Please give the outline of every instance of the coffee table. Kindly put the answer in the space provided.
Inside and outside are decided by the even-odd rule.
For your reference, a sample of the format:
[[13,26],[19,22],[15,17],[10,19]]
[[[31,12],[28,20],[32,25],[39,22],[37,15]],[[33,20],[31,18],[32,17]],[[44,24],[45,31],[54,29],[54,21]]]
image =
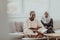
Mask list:
[[50,39],[48,38],[56,38],[56,40],[58,40],[60,37],[60,33],[52,33],[48,34],[44,34],[46,37],[47,35],[48,40]]

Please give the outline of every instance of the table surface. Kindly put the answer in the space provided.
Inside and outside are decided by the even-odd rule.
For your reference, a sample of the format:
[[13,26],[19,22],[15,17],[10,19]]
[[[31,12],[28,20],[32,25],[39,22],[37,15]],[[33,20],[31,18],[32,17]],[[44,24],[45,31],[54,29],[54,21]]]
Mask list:
[[44,34],[44,35],[49,36],[60,37],[60,33],[52,33],[48,34]]

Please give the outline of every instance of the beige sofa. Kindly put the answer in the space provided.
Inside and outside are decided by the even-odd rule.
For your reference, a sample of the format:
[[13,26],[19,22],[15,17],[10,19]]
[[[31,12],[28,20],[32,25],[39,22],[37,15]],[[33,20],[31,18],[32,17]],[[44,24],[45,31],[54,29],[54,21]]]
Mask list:
[[[12,33],[15,32],[23,32],[23,26],[24,22],[20,22],[12,21],[8,23],[10,24],[9,25]],[[54,30],[59,29],[60,29],[60,21],[54,21]]]
[[[13,37],[11,38],[22,38],[24,36],[23,31],[23,26],[24,22],[20,22],[13,21],[9,22],[10,30],[11,28],[11,33],[9,35]],[[54,28],[55,32],[60,32],[60,21],[54,21]]]
[[11,31],[8,35],[11,40],[13,40],[17,39],[17,40],[23,37],[24,36],[23,31],[23,22],[18,22],[12,21],[14,22],[9,22],[9,25],[11,30],[9,31]]
[[12,21],[14,22],[9,22],[9,25],[12,33],[15,32],[23,32],[23,24],[25,23],[21,22],[16,22]]

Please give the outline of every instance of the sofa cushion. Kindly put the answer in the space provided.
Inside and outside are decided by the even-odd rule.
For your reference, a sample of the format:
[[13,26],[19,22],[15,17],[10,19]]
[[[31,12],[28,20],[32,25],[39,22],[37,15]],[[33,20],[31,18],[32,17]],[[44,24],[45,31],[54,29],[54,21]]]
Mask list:
[[23,22],[15,22],[16,31],[19,32],[23,32]]
[[12,33],[16,32],[15,22],[11,21],[9,22],[10,30],[11,34]]

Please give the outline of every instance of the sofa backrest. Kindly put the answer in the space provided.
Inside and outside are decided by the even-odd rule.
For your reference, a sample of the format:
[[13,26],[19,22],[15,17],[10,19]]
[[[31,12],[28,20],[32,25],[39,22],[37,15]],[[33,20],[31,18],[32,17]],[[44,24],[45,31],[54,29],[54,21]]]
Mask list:
[[[11,32],[23,32],[23,24],[25,23],[21,22],[11,22],[9,23],[11,30]],[[54,29],[59,29],[60,27],[60,21],[54,21]]]
[[15,22],[16,31],[19,32],[23,32],[23,22]]
[[9,27],[10,25],[11,32],[23,32],[23,24],[25,23],[21,22],[9,22]]
[[54,21],[54,29],[60,29],[60,21],[58,20],[56,21]]

